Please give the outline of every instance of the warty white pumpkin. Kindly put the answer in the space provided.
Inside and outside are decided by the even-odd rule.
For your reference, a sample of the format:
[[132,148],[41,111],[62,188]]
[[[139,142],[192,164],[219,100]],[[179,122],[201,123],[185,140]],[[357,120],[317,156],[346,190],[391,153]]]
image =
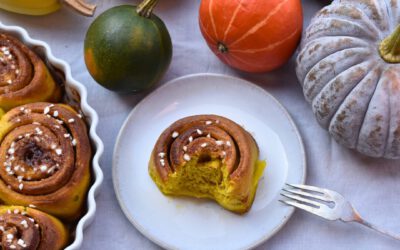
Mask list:
[[335,140],[343,145],[373,157],[394,158],[400,158],[400,8],[400,0],[334,0],[332,4],[320,10],[312,20],[303,37],[300,52],[297,59],[296,74],[303,87],[305,97],[311,103],[313,111],[320,125],[328,130]]

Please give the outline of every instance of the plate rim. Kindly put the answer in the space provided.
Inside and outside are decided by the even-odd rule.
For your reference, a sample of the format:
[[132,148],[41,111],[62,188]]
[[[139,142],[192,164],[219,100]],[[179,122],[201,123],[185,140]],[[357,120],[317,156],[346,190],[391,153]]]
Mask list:
[[[147,95],[134,106],[125,119],[118,133],[114,146],[112,160],[112,178],[114,191],[119,205],[124,215],[128,220],[141,234],[154,243],[166,249],[178,249],[168,243],[155,238],[148,232],[133,218],[122,200],[121,195],[118,188],[119,184],[119,180],[117,177],[117,152],[123,132],[126,128],[128,122],[136,111],[142,106],[145,101],[155,95],[160,91],[177,82],[187,79],[201,77],[209,77],[224,78],[230,80],[240,81],[258,90],[273,100],[278,107],[283,111],[283,113],[287,118],[294,130],[295,134],[300,146],[300,151],[302,158],[302,169],[303,175],[299,184],[305,184],[307,176],[307,156],[305,150],[304,142],[297,126],[290,114],[280,101],[266,90],[254,83],[242,78],[216,73],[196,73],[194,74],[190,74],[178,77],[170,80]],[[295,207],[288,207],[289,211],[287,215],[283,217],[279,225],[259,240],[255,241],[242,249],[251,249],[257,247],[271,238],[285,226],[292,216],[295,210]]]

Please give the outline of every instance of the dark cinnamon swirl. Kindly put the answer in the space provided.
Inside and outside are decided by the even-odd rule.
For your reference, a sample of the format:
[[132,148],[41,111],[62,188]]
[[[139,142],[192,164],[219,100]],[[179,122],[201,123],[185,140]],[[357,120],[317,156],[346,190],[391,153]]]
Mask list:
[[201,115],[184,118],[174,123],[162,133],[155,145],[150,161],[149,168],[150,175],[163,193],[169,195],[180,195],[213,199],[226,209],[239,213],[243,213],[249,210],[253,202],[258,182],[263,172],[265,162],[259,161],[259,149],[253,137],[239,125],[230,120],[223,117],[212,115]]
[[0,120],[0,162],[4,165],[0,166],[0,199],[7,204],[27,206],[31,204],[43,211],[64,219],[74,219],[80,214],[90,180],[90,169],[91,149],[85,124],[80,115],[70,107],[64,104],[32,103],[15,108],[6,113]]
[[0,33],[0,109],[7,110],[17,106],[29,103],[43,101],[58,102],[61,96],[61,90],[52,77],[48,69],[42,60],[32,50],[15,38],[6,34]]

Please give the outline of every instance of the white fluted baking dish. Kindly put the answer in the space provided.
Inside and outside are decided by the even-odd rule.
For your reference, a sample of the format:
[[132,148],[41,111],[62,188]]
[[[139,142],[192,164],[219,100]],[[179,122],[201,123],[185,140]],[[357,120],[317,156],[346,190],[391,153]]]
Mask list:
[[92,183],[89,189],[87,197],[87,206],[86,211],[77,224],[70,245],[65,248],[68,250],[79,249],[83,241],[83,231],[92,221],[95,215],[96,207],[95,197],[103,180],[103,174],[99,164],[99,159],[105,147],[96,132],[99,118],[96,112],[87,102],[87,90],[85,86],[72,78],[70,66],[64,61],[54,57],[48,44],[42,41],[36,40],[31,38],[25,29],[15,26],[6,26],[0,22],[0,32],[12,35],[34,50],[46,63],[53,72],[61,77],[65,86],[65,98],[68,103],[73,106],[77,106],[83,113],[90,128],[89,130],[89,134],[94,152],[92,160]]

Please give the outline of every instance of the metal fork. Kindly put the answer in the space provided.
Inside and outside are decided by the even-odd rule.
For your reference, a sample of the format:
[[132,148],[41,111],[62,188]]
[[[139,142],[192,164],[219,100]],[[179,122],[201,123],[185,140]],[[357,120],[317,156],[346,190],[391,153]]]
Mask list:
[[325,219],[333,221],[340,220],[344,222],[356,222],[361,224],[382,234],[400,241],[400,236],[379,227],[363,219],[360,215],[354,208],[349,201],[348,201],[340,194],[334,191],[329,190],[312,186],[302,185],[286,184],[289,188],[283,188],[284,193],[280,194],[289,200],[279,200],[283,203],[306,211],[321,217]]

